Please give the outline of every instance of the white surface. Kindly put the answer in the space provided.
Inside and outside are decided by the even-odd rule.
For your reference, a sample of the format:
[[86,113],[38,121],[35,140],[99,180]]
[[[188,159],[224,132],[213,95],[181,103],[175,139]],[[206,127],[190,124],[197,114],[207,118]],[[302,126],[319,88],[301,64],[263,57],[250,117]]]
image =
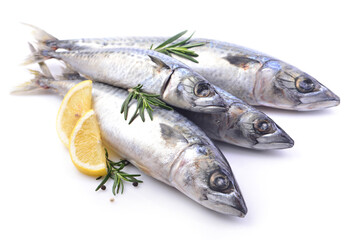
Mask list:
[[[2,81],[1,94],[1,156],[0,239],[104,239],[108,238],[127,239],[241,239],[359,239],[360,198],[359,194],[360,168],[358,152],[359,120],[358,114],[360,85],[359,68],[359,28],[360,18],[356,1],[317,1],[219,1],[215,3],[191,1],[133,1],[129,2],[85,1],[62,1],[14,1],[1,3],[1,54],[0,61]],[[294,112],[262,109],[295,139],[295,146],[290,150],[260,152],[237,148],[224,144],[218,144],[230,163],[246,201],[249,211],[244,219],[217,214],[192,201],[179,192],[144,175],[141,177],[145,183],[136,188],[127,183],[124,195],[116,196],[114,203],[108,200],[113,197],[110,190],[94,192],[98,182],[94,179],[80,174],[73,166],[67,151],[58,138],[55,127],[56,114],[61,101],[58,96],[47,94],[36,96],[12,96],[8,94],[12,87],[30,79],[25,68],[18,65],[28,53],[26,42],[30,40],[25,29],[18,22],[32,23],[60,38],[99,37],[140,35],[172,35],[184,29],[196,30],[196,36],[218,39],[240,44],[272,55],[292,64],[309,73],[340,96],[341,103],[339,107],[317,112]],[[135,168],[128,172],[138,172]]]

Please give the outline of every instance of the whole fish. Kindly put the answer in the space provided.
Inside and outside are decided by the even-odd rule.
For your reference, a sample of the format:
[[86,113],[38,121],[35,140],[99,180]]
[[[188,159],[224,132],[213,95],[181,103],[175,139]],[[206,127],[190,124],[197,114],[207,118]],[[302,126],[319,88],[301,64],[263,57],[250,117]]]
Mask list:
[[[191,39],[188,44],[201,43],[205,43],[204,46],[196,47],[195,50],[199,55],[198,59],[199,65],[188,60],[181,58],[185,63],[203,76],[212,83],[217,86],[242,99],[251,105],[257,105],[283,109],[303,111],[316,110],[336,106],[340,103],[339,97],[311,76],[295,67],[282,61],[268,55],[234,44],[208,39]],[[39,43],[50,49],[57,49],[61,48],[73,50],[77,49],[100,48],[128,47],[149,49],[152,45],[156,46],[168,39],[163,37],[134,37],[112,38],[98,38],[63,40],[59,40],[51,35],[38,28],[32,26],[35,30],[35,37]],[[175,58],[180,58],[174,55]]]
[[142,90],[147,93],[158,94],[162,100],[170,105],[196,112],[215,112],[226,111],[227,107],[225,102],[212,85],[207,80],[187,66],[179,61],[163,54],[154,51],[141,49],[121,48],[115,49],[91,49],[80,51],[65,51],[59,52],[44,50],[31,55],[26,63],[40,62],[50,58],[54,58],[63,61],[74,70],[86,76],[90,79],[126,89],[134,88],[139,84],[143,85]]
[[[232,171],[225,157],[206,135],[203,131],[190,121],[175,111],[169,111],[159,108],[154,111],[153,120],[144,122],[136,120],[130,125],[126,122],[120,114],[121,103],[126,99],[128,93],[124,90],[104,84],[93,82],[93,107],[97,116],[104,145],[125,158],[142,171],[152,177],[173,187],[204,206],[218,212],[243,217],[248,211]],[[41,89],[52,90],[63,96],[73,86],[81,81],[71,80],[55,80],[38,74],[32,81],[18,87],[14,92],[21,93]],[[136,105],[133,101],[128,111],[135,111]]]
[[[225,101],[229,107],[226,112],[212,113],[208,113],[192,112],[180,109],[176,110],[198,125],[210,138],[238,146],[243,147],[261,150],[270,149],[278,149],[289,148],[293,146],[294,142],[288,134],[284,131],[270,118],[265,114],[223,90],[215,86],[215,89]],[[87,79],[70,69],[67,68],[63,69],[61,78],[67,80],[85,80]]]
[[279,149],[289,148],[293,147],[294,143],[293,139],[270,118],[267,115],[223,90],[219,88],[215,87],[218,92],[225,100],[229,106],[229,108],[226,112],[216,113],[205,113],[191,112],[180,109],[178,111],[185,116],[198,125],[210,138],[242,147],[256,149],[260,150]]

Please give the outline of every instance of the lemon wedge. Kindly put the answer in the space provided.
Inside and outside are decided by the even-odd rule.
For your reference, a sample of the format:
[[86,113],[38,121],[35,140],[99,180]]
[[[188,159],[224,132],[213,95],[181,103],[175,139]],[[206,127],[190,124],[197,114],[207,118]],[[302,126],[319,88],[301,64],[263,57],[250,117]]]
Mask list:
[[100,130],[96,117],[94,110],[90,110],[81,117],[76,124],[71,134],[70,139],[69,148],[70,154],[72,161],[79,171],[87,175],[94,176],[101,176],[106,175],[107,171],[106,164],[105,150],[101,139]]
[[56,127],[60,139],[68,148],[69,144],[69,138],[72,131],[77,122],[83,114],[91,109],[92,99],[91,101],[92,95],[92,80],[87,80],[79,83],[70,89],[65,96],[61,104],[59,111],[58,111]]

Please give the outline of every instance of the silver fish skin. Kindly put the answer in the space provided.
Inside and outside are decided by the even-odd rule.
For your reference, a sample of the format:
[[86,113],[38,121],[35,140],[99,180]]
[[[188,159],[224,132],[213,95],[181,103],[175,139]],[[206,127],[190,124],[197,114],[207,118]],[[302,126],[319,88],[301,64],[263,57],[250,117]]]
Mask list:
[[[212,83],[217,86],[242,99],[251,105],[260,106],[264,106],[289,110],[305,111],[318,110],[330,107],[337,106],[340,102],[340,98],[330,90],[310,75],[289,64],[270,56],[257,51],[233,44],[209,39],[192,39],[189,43],[206,43],[205,45],[194,49],[199,55],[197,64],[174,55],[174,57],[182,61],[199,73]],[[39,28],[32,26],[34,30],[34,34],[39,43],[45,47],[52,49],[64,48],[69,49],[106,48],[123,47],[140,48],[149,49],[152,45],[156,46],[168,39],[164,37],[129,37],[107,38],[96,38],[63,40],[59,40]]]
[[[177,189],[192,199],[204,206],[220,213],[243,217],[248,212],[237,183],[228,162],[220,151],[198,127],[186,118],[174,111],[168,111],[160,108],[155,110],[153,116],[153,121],[143,121],[136,119],[130,126],[120,113],[121,104],[127,96],[127,91],[101,83],[93,82],[93,105],[99,124],[104,144],[116,153],[125,158],[146,174]],[[38,74],[35,79],[17,88],[13,93],[21,93],[41,89],[52,90],[63,96],[73,86],[81,81],[75,80],[53,80]],[[136,110],[134,101],[129,109],[130,113]]]
[[[215,86],[215,89],[226,102],[229,107],[226,112],[214,113],[204,113],[192,112],[181,109],[177,109],[178,112],[185,116],[200,127],[210,138],[242,147],[260,150],[278,149],[291,148],[294,144],[294,140],[270,118],[267,115],[225,91]],[[78,73],[70,69],[65,68],[62,73],[62,79],[81,80],[87,80],[83,77]]]
[[115,49],[90,49],[78,51],[65,51],[59,52],[44,50],[32,54],[28,60],[28,64],[50,58],[54,58],[63,61],[74,70],[86,76],[90,79],[126,89],[132,88],[139,84],[143,85],[142,90],[148,93],[158,94],[163,101],[173,106],[197,112],[217,112],[226,111],[227,107],[224,101],[214,88],[205,78],[182,63],[175,59],[155,51],[141,49],[121,48]]

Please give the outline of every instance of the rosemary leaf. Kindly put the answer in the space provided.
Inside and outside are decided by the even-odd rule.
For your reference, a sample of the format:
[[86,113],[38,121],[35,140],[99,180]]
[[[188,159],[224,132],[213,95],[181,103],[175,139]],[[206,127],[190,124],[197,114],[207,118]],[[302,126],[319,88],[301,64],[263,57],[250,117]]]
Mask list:
[[181,57],[189,60],[193,62],[198,63],[198,61],[192,57],[183,53],[176,51],[171,51],[172,53]]
[[196,47],[203,46],[207,43],[192,43],[194,44],[190,44],[182,46],[183,47],[188,49],[191,48]]
[[148,108],[146,108],[148,114],[151,120],[153,120],[153,117],[152,110]]
[[145,100],[142,100],[142,107],[141,107],[139,112],[141,112],[139,114],[143,122],[145,122],[145,120],[144,111],[146,107],[146,103]]
[[151,94],[143,92],[142,95],[148,97],[158,97],[161,95],[155,94]]
[[186,29],[185,31],[183,31],[171,37],[170,38],[159,45],[153,50],[155,50],[159,49],[175,41],[184,35],[187,31]]
[[119,193],[119,192],[123,193],[124,189],[124,181],[131,182],[141,183],[144,182],[135,178],[141,176],[140,174],[129,174],[121,170],[130,163],[126,160],[121,160],[117,162],[112,161],[108,158],[108,154],[107,149],[105,149],[105,153],[107,169],[107,174],[95,190],[96,191],[98,191],[111,177],[113,180],[112,193],[115,195]]
[[196,63],[199,61],[195,60],[195,57],[199,57],[197,53],[191,50],[188,49],[192,48],[202,46],[206,44],[207,43],[189,43],[189,41],[192,37],[194,33],[193,33],[187,38],[183,40],[173,44],[170,44],[177,40],[187,32],[188,31],[184,31],[168,39],[162,43],[154,49],[152,44],[150,48],[151,49],[167,55],[170,56],[174,54],[182,58],[183,58],[187,59]]
[[[122,179],[121,181],[120,179],[121,189],[121,194],[123,194],[124,186]],[[118,190],[117,194],[119,192]]]
[[184,45],[185,44],[190,40],[194,33],[192,33],[189,37],[182,41],[180,41],[180,42],[169,46],[169,48],[171,48]]
[[122,105],[121,109],[121,113],[124,113],[124,119],[127,120],[129,105],[129,103],[132,99],[134,95],[133,91],[132,93],[131,91],[130,93]]
[[[136,110],[133,115],[129,122],[130,125],[132,121],[139,115],[138,113],[140,108],[142,104],[142,98],[138,98]],[[136,96],[135,98],[139,95],[134,95]]]
[[107,160],[108,158],[108,152],[106,148],[104,148],[105,152],[105,156]]
[[102,186],[107,182],[110,177],[111,174],[108,173],[102,181],[95,190],[96,191],[98,191],[101,187]]
[[129,121],[129,126],[136,118],[137,117],[139,116],[138,112],[135,116],[134,114],[133,116]]
[[114,174],[114,183],[112,189],[113,195],[116,195],[116,189],[118,186],[118,175],[116,174]]
[[174,53],[177,52],[184,53],[182,54],[188,55],[194,57],[200,56],[198,54],[191,50],[190,50],[183,48],[178,47],[170,50],[169,51]]
[[133,115],[129,121],[129,125],[130,124],[135,120],[137,116],[140,116],[143,122],[145,121],[145,109],[148,114],[151,120],[153,120],[153,116],[152,112],[155,110],[151,106],[155,106],[163,108],[167,110],[173,110],[170,106],[166,105],[166,103],[159,99],[159,95],[155,94],[146,93],[141,90],[142,86],[141,84],[140,84],[135,87],[130,89],[129,91],[129,95],[124,102],[121,108],[125,110],[120,112],[126,114],[128,113],[129,106],[130,104],[130,100],[135,99],[137,100],[137,105],[135,111]]

